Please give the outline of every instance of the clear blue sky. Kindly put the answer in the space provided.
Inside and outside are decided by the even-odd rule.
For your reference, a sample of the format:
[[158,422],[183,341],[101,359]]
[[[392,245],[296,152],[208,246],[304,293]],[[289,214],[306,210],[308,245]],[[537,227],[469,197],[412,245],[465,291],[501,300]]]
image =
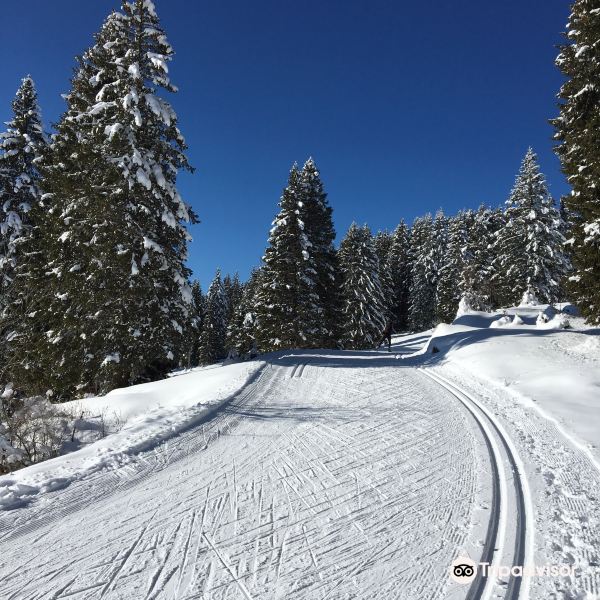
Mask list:
[[[205,289],[217,267],[246,276],[253,265],[258,265],[291,163],[315,156],[334,210],[338,239],[353,220],[367,223],[374,229],[393,228],[402,217],[411,222],[415,216],[441,207],[448,213],[484,202],[495,206],[505,200],[528,144],[536,149],[555,198],[568,191],[552,149],[552,129],[546,121],[556,113],[555,95],[562,80],[553,63],[569,11],[567,0],[457,0],[453,2],[389,0],[306,0],[301,3],[284,0],[154,0],[176,55],[171,67],[172,79],[181,92],[170,97],[189,145],[189,156],[197,172],[180,178],[181,192],[203,221],[194,227],[189,263]],[[10,103],[22,76],[30,73],[37,83],[47,129],[65,107],[60,95],[68,90],[74,56],[89,46],[105,15],[120,4],[117,0],[30,0],[26,2],[1,2],[3,55],[0,82],[0,120],[10,117]]]

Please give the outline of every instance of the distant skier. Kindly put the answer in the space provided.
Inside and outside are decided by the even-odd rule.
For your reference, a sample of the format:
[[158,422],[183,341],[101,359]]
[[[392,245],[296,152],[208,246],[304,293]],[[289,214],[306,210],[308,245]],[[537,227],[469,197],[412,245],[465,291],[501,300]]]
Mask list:
[[385,342],[387,339],[388,352],[391,352],[391,338],[393,331],[392,324],[391,320],[388,320],[382,334],[381,340],[378,345],[379,349]]

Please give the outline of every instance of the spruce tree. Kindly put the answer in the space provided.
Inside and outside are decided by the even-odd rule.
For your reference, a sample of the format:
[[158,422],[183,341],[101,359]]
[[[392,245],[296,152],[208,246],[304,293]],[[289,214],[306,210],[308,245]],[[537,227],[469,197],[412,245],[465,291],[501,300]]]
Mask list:
[[182,341],[182,355],[180,362],[188,368],[198,366],[199,362],[199,354],[200,336],[202,332],[205,310],[205,298],[198,280],[194,280],[191,287],[192,299],[192,306],[189,317],[184,330],[184,335]]
[[227,323],[229,324],[237,307],[240,303],[243,292],[243,286],[240,281],[239,274],[236,272],[232,278],[228,273],[223,280],[223,284],[227,308]]
[[436,322],[436,295],[438,259],[437,252],[438,245],[434,238],[434,224],[431,214],[415,219],[411,232],[411,277],[409,293],[409,328],[413,331],[422,331],[433,327]]
[[518,302],[525,292],[533,293],[540,301],[552,303],[558,300],[560,284],[568,269],[569,263],[564,251],[565,240],[562,231],[564,227],[559,214],[548,191],[544,176],[540,171],[535,153],[529,148],[524,158],[509,198],[506,203],[505,218],[506,224],[498,231],[496,245],[498,255],[496,260],[501,276],[503,291],[500,299],[507,304]]
[[432,269],[432,278],[436,286],[438,281],[441,268],[444,263],[448,240],[448,226],[449,222],[442,209],[439,209],[436,213],[433,223],[433,228],[432,257],[433,262]]
[[577,0],[572,4],[570,17],[567,26],[567,43],[562,46],[556,63],[567,79],[560,89],[560,116],[553,121],[556,131],[555,139],[559,142],[556,150],[562,164],[562,169],[572,188],[572,194],[564,199],[571,223],[568,246],[572,252],[573,272],[569,279],[568,293],[590,323],[600,324],[600,90],[598,83],[600,72],[600,49],[597,43],[600,32],[600,14],[597,3],[590,0]]
[[284,190],[279,204],[280,210],[273,223],[269,239],[269,245],[264,255],[260,289],[257,293],[257,322],[256,326],[257,340],[262,351],[315,347],[324,334],[323,317],[324,312],[318,292],[316,258],[306,231],[304,213],[306,207],[298,168],[295,164],[291,169],[287,186]]
[[212,364],[226,358],[227,311],[227,303],[220,271],[217,272],[209,288],[206,296],[205,309],[202,331],[200,336],[199,351],[199,364],[204,365]]
[[378,342],[386,323],[384,298],[379,275],[379,264],[370,230],[367,226],[358,227],[354,222],[339,247],[339,261],[342,285],[344,327],[342,333],[342,340],[344,348],[357,349],[373,348]]
[[410,277],[410,232],[403,219],[392,234],[392,241],[388,258],[388,266],[392,283],[392,306],[391,310],[393,327],[396,332],[404,331],[408,329],[408,317]]
[[466,285],[467,273],[472,272],[468,265],[470,257],[467,249],[469,238],[469,231],[473,216],[470,211],[461,211],[455,217],[448,219],[448,242],[443,258],[443,263],[440,268],[437,286],[437,299],[436,304],[437,320],[442,322],[451,323],[456,316],[459,303],[462,295],[470,285]]
[[503,223],[501,209],[493,210],[481,204],[477,211],[473,214],[469,224],[468,240],[464,255],[465,263],[460,283],[461,297],[468,296],[469,306],[474,310],[490,310],[495,307],[497,293],[493,267],[494,259],[494,244],[496,232],[500,229]]
[[[15,332],[26,328],[28,299],[23,290],[13,284],[18,275],[24,277],[30,269],[31,242],[35,221],[35,215],[44,216],[38,211],[41,198],[39,164],[47,148],[35,86],[31,77],[26,77],[22,81],[12,105],[13,119],[7,123],[7,130],[0,135],[0,381],[10,376],[9,358],[5,353],[7,346],[13,339]],[[29,294],[38,294],[43,291],[30,289]]]
[[392,320],[392,314],[394,303],[394,287],[391,270],[390,263],[392,240],[391,234],[387,231],[380,231],[373,237],[374,248],[378,258],[379,268],[379,275],[384,301],[386,320]]
[[309,158],[304,165],[300,174],[300,211],[304,224],[304,231],[310,243],[309,251],[314,262],[316,291],[323,314],[322,320],[323,328],[313,339],[313,345],[317,347],[330,347],[334,346],[338,336],[340,323],[340,297],[336,278],[337,268],[337,255],[334,247],[335,233],[332,216],[332,209],[328,202],[319,171],[313,159]]
[[105,392],[114,387],[161,377],[173,365],[190,312],[192,296],[188,282],[189,270],[185,265],[189,236],[185,225],[196,217],[180,197],[175,185],[178,171],[189,168],[175,112],[158,91],[176,91],[168,77],[168,63],[174,55],[150,0],[123,2],[122,13],[111,13],[96,38],[96,43],[79,59],[67,105],[42,172],[49,217],[39,235],[48,266],[38,270],[34,284],[46,290],[48,302],[35,313],[30,333],[20,339],[28,347],[21,364],[21,375],[29,392],[38,393],[51,387],[61,398],[84,392]]
[[7,131],[0,135],[0,310],[6,303],[6,294],[14,278],[19,256],[20,245],[29,234],[32,226],[30,219],[32,209],[39,203],[41,195],[39,184],[39,162],[48,145],[43,130],[40,112],[34,83],[31,77],[26,77],[22,81],[12,105],[13,118],[8,124]]
[[242,297],[234,312],[233,316],[229,324],[227,334],[227,344],[230,354],[235,357],[246,357],[256,353],[257,349],[255,325],[257,312],[256,307],[257,293],[261,284],[261,275],[262,271],[255,268],[252,272],[248,281],[243,287]]

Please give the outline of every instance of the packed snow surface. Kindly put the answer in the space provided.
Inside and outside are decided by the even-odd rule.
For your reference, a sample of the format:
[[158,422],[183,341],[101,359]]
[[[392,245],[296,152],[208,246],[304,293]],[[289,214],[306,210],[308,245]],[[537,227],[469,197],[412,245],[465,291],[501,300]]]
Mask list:
[[195,369],[183,375],[178,375],[166,380],[115,390],[105,396],[89,398],[66,404],[76,410],[85,410],[94,414],[105,414],[109,418],[115,415],[125,424],[122,429],[76,452],[22,469],[13,474],[0,477],[0,509],[18,506],[30,500],[37,494],[65,487],[74,481],[98,471],[128,463],[136,453],[154,446],[202,420],[224,400],[240,389],[261,366],[260,361],[230,365],[218,368]]
[[[583,422],[597,417],[598,335],[574,318],[573,329],[538,328],[539,307],[520,307],[507,313],[512,324],[516,313],[524,323],[509,327],[489,327],[503,314],[470,313],[431,332],[395,337],[392,352],[304,351],[266,355],[262,361],[194,371],[159,382],[84,401],[100,410],[107,401],[129,416],[126,428],[83,450],[0,478],[0,484],[14,493],[0,513],[0,598],[21,599],[286,599],[298,600],[467,598],[470,587],[456,584],[448,577],[451,564],[460,555],[478,561],[487,551],[510,566],[521,553],[514,542],[524,533],[526,556],[536,564],[573,567],[572,576],[535,576],[523,586],[531,600],[562,599],[596,600],[600,592],[600,473],[594,452],[594,427]],[[491,598],[513,598],[514,578],[499,577],[489,580]],[[568,414],[585,411],[585,419]]]

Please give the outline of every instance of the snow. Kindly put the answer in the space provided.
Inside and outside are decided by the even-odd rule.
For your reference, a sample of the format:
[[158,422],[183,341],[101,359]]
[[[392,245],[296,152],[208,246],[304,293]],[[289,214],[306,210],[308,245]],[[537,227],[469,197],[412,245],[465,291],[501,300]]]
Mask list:
[[[286,351],[263,356],[263,362],[238,363],[181,373],[166,381],[137,386],[83,401],[91,410],[122,409],[128,421],[122,430],[79,451],[0,478],[0,498],[8,510],[0,512],[0,597],[33,597],[41,588],[48,597],[129,598],[145,597],[157,599],[198,597],[309,600],[316,598],[405,598],[427,600],[434,597],[463,598],[468,590],[446,585],[449,566],[458,555],[480,557],[490,524],[497,522],[496,555],[510,565],[518,523],[516,504],[509,495],[520,481],[525,505],[527,562],[535,540],[535,564],[575,565],[576,578],[536,578],[521,595],[536,600],[557,597],[589,598],[596,594],[600,507],[596,502],[600,473],[593,448],[552,402],[563,402],[571,412],[591,409],[596,399],[588,393],[599,384],[600,337],[597,330],[585,328],[581,320],[569,313],[573,329],[543,330],[537,324],[541,310],[554,321],[548,306],[516,307],[503,313],[467,312],[451,323],[426,332],[394,337],[393,354],[374,351]],[[450,379],[480,405],[490,424],[479,428],[465,403],[425,372]],[[501,470],[498,521],[494,516],[491,454]],[[506,582],[490,579],[490,597],[506,597]],[[484,442],[494,423],[506,444]],[[489,327],[505,317],[513,324],[517,314],[521,322],[513,327]],[[24,562],[22,549],[31,547],[37,551]],[[514,456],[514,470],[505,458]]]
[[[51,489],[63,488],[76,481],[104,469],[112,469],[128,462],[133,455],[154,446],[197,423],[244,385],[263,363],[256,361],[194,370],[161,381],[115,390],[102,397],[93,397],[64,404],[62,408],[89,411],[93,414],[105,414],[116,413],[126,424],[121,430],[75,452],[24,468],[10,475],[0,476],[0,510],[13,508],[22,505],[36,495]],[[106,358],[118,362],[115,354]]]
[[[445,363],[457,366],[461,370],[508,392],[525,405],[534,409],[554,421],[583,448],[589,449],[600,465],[600,337],[600,329],[587,328],[580,318],[559,313],[545,322],[538,316],[549,308],[547,304],[527,307],[522,306],[506,310],[507,316],[496,313],[470,313],[456,319],[453,324],[438,326],[425,346],[425,351],[430,352],[434,345],[443,356]],[[571,305],[563,305],[563,310],[571,312]]]
[[152,189],[152,184],[149,178],[145,172],[142,168],[138,168],[136,172],[136,177],[138,182],[148,190]]

